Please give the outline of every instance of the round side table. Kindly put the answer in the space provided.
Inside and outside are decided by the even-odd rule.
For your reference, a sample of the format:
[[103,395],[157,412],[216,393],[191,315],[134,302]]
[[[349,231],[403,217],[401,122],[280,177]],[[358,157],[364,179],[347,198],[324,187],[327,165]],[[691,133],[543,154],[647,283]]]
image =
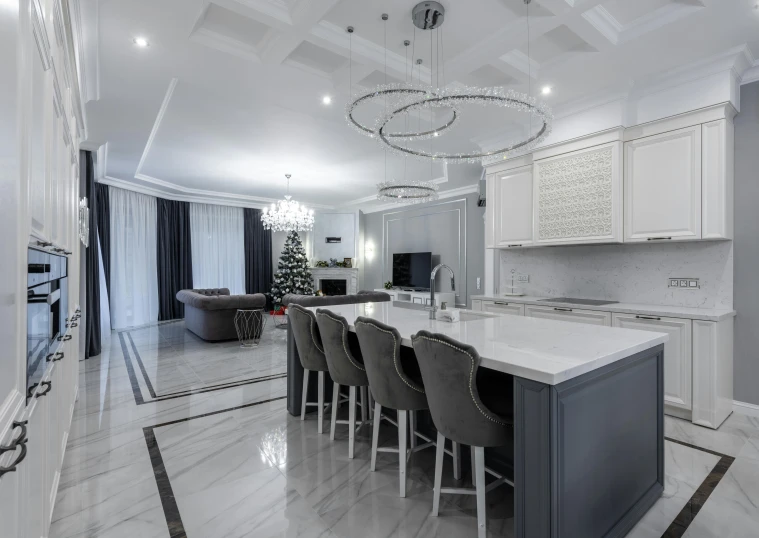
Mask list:
[[263,309],[238,309],[235,315],[234,322],[238,337],[240,341],[240,346],[244,348],[258,347],[266,322]]

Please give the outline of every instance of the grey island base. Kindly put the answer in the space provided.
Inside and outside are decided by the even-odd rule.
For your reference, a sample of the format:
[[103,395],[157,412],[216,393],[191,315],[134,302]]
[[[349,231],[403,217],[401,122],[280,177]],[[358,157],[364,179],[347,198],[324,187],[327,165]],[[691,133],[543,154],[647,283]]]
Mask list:
[[[391,303],[330,306],[329,309],[346,318],[352,331],[357,316],[371,317],[399,329],[404,347],[411,348],[410,336],[422,329],[440,333],[475,347],[482,358],[481,367],[498,372],[493,375],[514,385],[514,448],[503,453],[514,457],[504,465],[514,470],[514,535],[523,538],[584,538],[625,536],[659,498],[664,490],[664,412],[663,345],[667,338],[666,334],[528,318],[467,312],[457,324],[428,319],[428,313],[394,307]],[[289,364],[298,359],[294,342],[288,345]]]

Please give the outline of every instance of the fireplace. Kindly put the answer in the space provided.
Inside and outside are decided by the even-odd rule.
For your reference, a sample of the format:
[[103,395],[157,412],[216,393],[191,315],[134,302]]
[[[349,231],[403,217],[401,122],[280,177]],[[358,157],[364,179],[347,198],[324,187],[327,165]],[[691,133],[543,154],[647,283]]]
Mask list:
[[346,295],[347,293],[347,280],[343,279],[321,279],[319,283],[321,291],[327,296]]

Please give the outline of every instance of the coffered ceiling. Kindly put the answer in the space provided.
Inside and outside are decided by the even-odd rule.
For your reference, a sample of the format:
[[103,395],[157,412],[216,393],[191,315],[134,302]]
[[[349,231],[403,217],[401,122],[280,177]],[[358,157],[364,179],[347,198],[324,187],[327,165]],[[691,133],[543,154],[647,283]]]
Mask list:
[[[524,0],[442,0],[447,15],[439,35],[414,29],[409,16],[416,0],[100,0],[97,4],[97,62],[85,62],[99,83],[87,105],[89,147],[102,146],[102,175],[146,189],[194,199],[209,196],[255,206],[281,197],[285,188],[284,173],[292,174],[291,193],[314,207],[362,207],[370,203],[377,182],[390,178],[437,179],[442,191],[461,192],[480,178],[480,166],[407,161],[386,154],[374,141],[353,132],[344,121],[344,106],[351,95],[378,84],[409,79],[481,86],[500,85],[537,94],[546,85],[553,91],[545,98],[558,114],[581,99],[627,88],[655,76],[743,47],[750,58],[759,57],[759,11],[756,0],[534,0],[530,5],[529,52]],[[472,107],[463,111],[461,124],[433,142],[436,148],[463,147],[474,149],[524,127],[518,115]],[[382,109],[380,102],[357,112],[368,123]],[[437,115],[411,119],[422,124],[445,122],[446,110]],[[138,35],[150,41],[145,49],[133,44]],[[410,74],[411,56],[423,60]],[[355,26],[352,42],[344,27]],[[379,18],[383,12],[391,16],[385,26]],[[405,39],[413,40],[411,48],[402,46]]]

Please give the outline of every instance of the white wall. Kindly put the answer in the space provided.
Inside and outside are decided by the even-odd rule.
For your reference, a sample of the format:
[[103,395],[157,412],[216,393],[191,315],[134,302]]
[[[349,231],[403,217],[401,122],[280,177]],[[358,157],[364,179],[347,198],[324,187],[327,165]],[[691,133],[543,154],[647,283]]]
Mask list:
[[[673,306],[733,308],[733,247],[730,241],[715,242],[690,242],[659,244],[633,244],[531,248],[501,251],[500,279],[501,291],[510,280],[512,269],[530,276],[530,283],[523,286],[528,295],[560,297],[565,296]],[[681,290],[668,288],[669,277],[700,278],[700,290]]]
[[[357,217],[356,213],[316,213],[313,234],[313,260],[329,261],[330,257],[342,262],[344,258],[356,258],[356,239]],[[341,243],[326,243],[326,237],[341,237]]]

